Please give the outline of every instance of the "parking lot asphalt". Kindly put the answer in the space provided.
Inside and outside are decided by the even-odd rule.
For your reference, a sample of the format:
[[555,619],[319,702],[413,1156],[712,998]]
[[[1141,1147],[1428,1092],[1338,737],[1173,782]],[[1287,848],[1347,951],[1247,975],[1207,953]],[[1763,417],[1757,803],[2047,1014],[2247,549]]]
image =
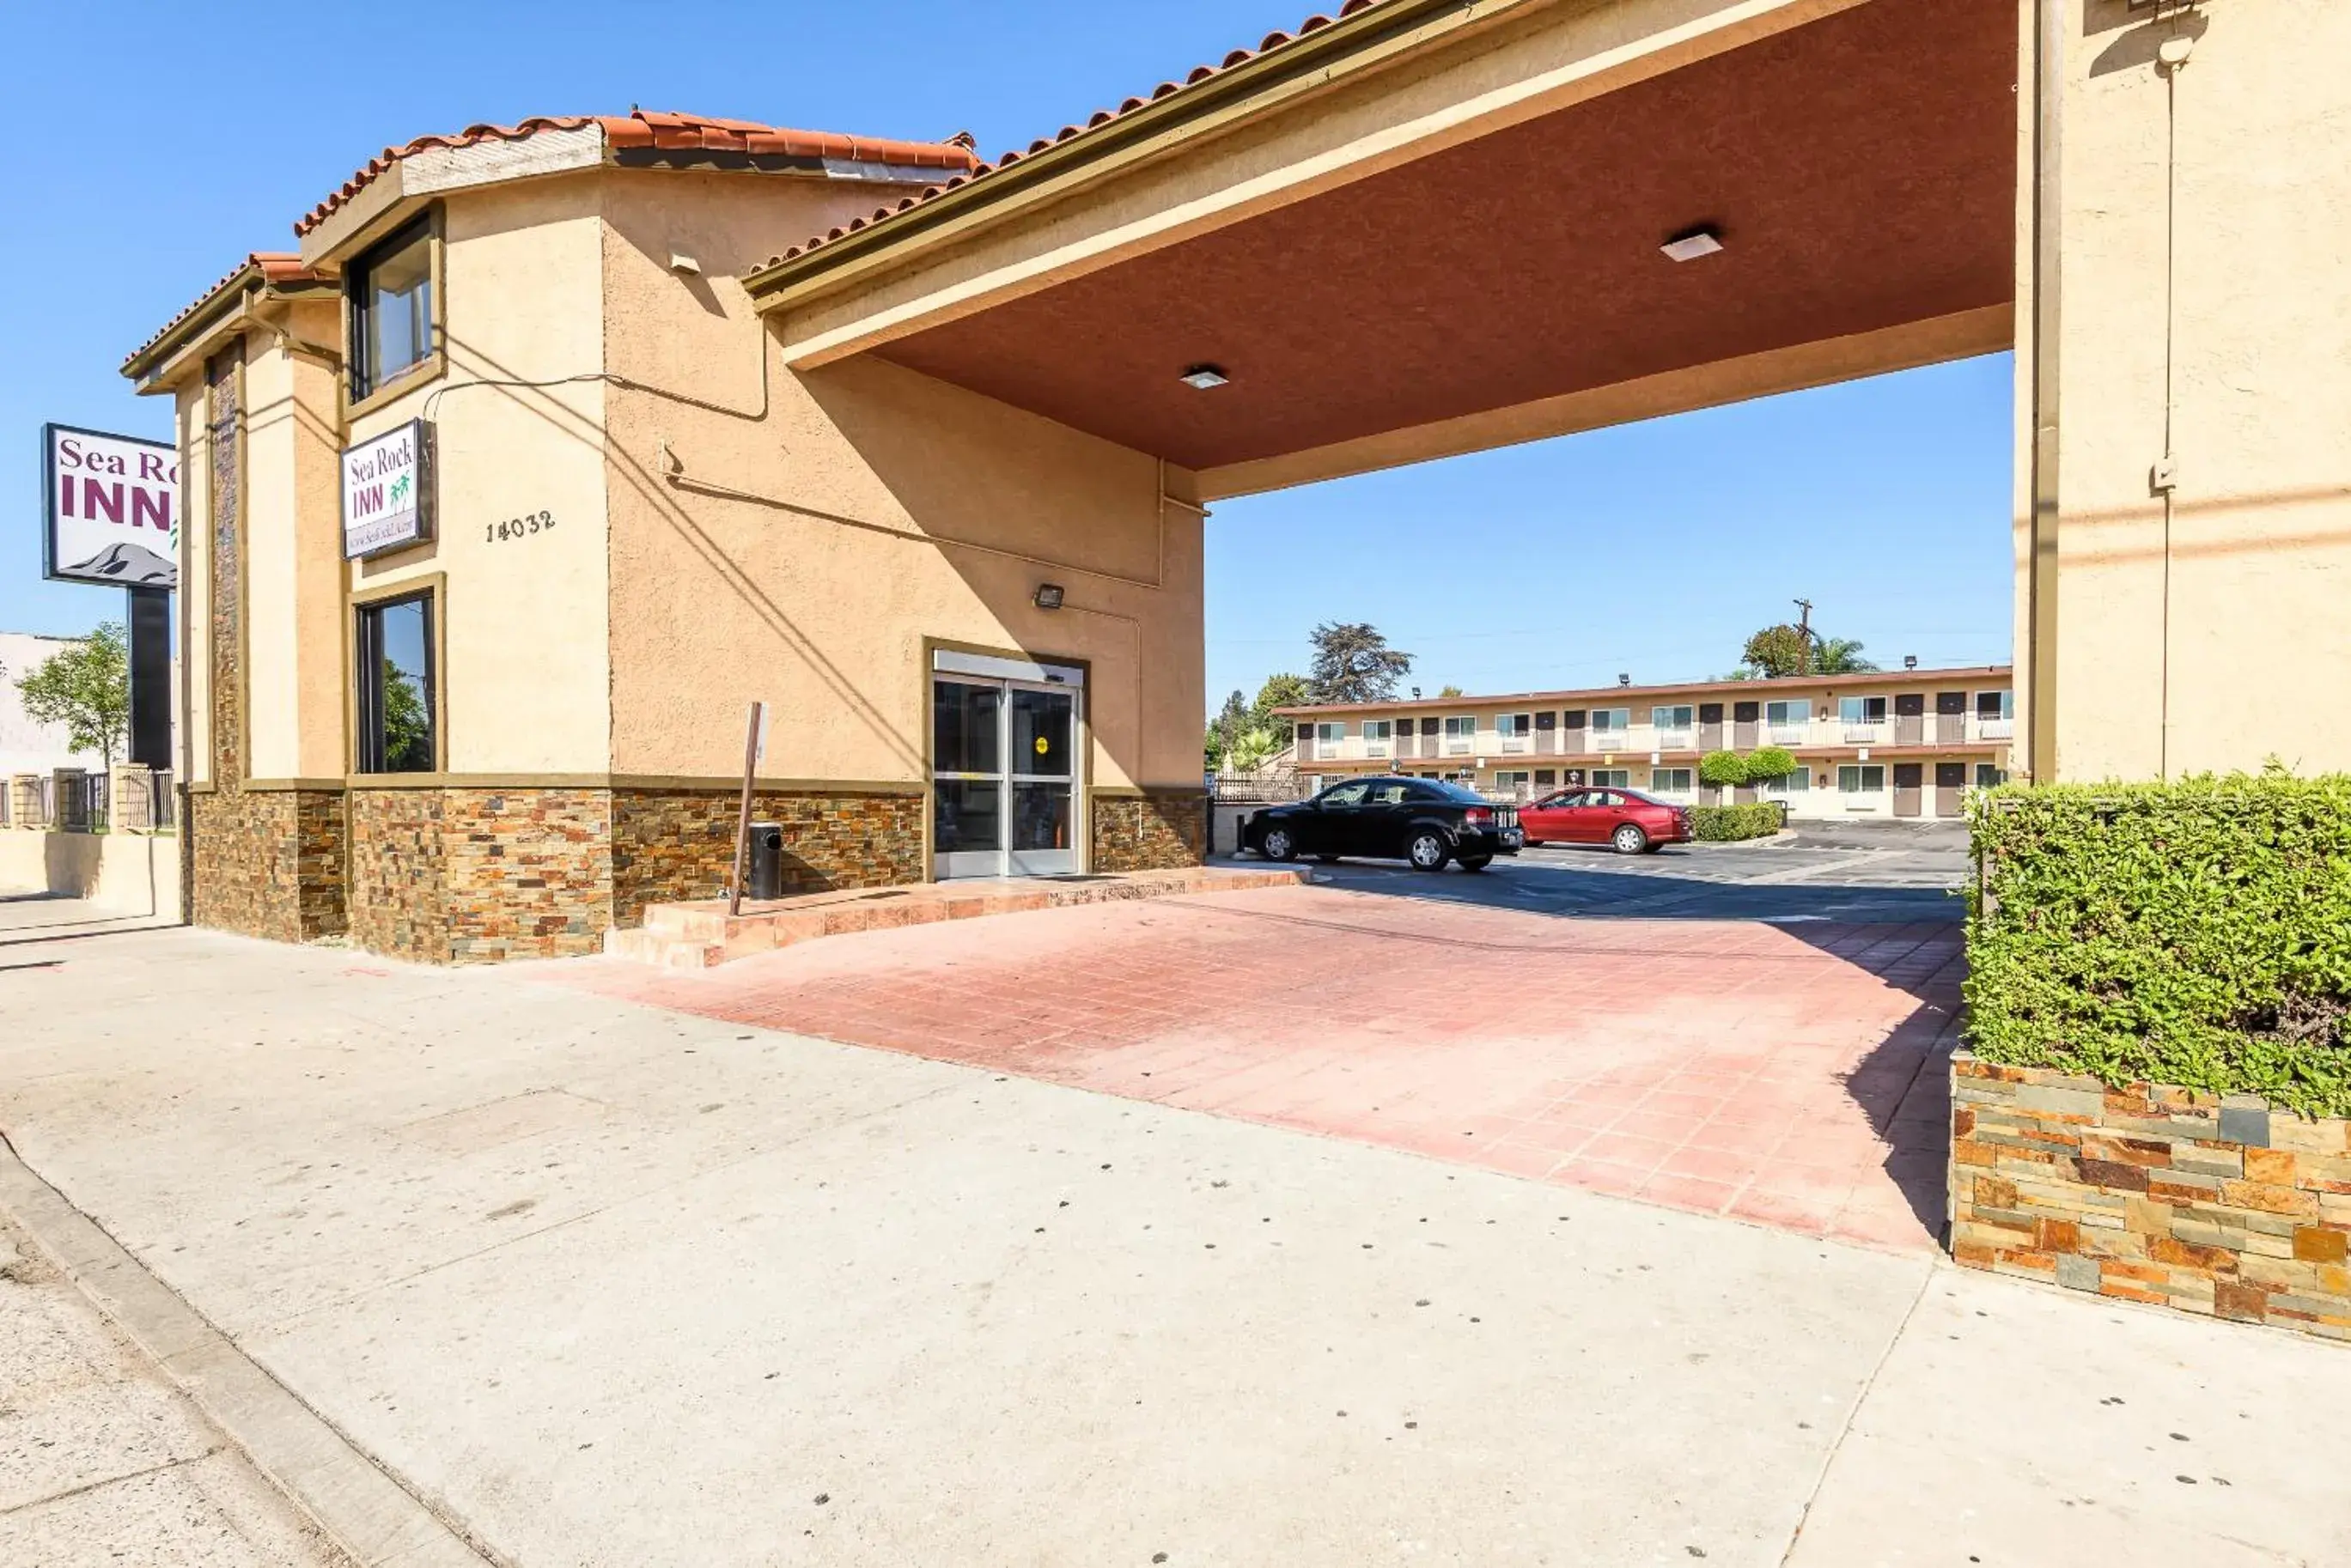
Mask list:
[[[1859,923],[1959,922],[1965,915],[1961,890],[1972,872],[1964,826],[1958,823],[1804,825],[1767,840],[1670,846],[1652,854],[1625,857],[1604,846],[1542,846],[1498,860],[1485,872],[1416,873],[1400,861],[1343,859],[1335,863],[1308,862],[1316,884],[1354,891],[1532,912],[1625,918]],[[1258,865],[1252,857],[1238,857],[1228,864]]]

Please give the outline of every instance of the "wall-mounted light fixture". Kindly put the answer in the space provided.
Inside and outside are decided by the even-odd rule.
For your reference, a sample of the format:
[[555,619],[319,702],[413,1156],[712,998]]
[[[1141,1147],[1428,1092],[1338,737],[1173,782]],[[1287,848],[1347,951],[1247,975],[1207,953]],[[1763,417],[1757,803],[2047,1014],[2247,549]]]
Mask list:
[[684,275],[699,275],[703,269],[695,256],[681,253],[673,253],[669,259],[669,268],[674,272]]
[[1061,609],[1063,606],[1065,590],[1061,585],[1050,583],[1040,583],[1035,590],[1032,601],[1037,608],[1050,611]]
[[1721,252],[1725,248],[1716,231],[1709,227],[1698,227],[1672,237],[1660,247],[1663,254],[1675,262],[1687,262]]
[[1228,385],[1229,378],[1219,367],[1205,363],[1190,367],[1183,372],[1179,379],[1185,384],[1201,391]]

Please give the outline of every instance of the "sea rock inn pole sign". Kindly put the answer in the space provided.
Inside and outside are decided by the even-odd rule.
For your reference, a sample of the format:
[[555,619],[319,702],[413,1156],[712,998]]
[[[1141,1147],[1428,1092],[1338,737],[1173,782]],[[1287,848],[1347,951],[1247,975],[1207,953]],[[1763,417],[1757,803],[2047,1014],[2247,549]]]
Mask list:
[[42,441],[45,485],[44,576],[51,580],[169,590],[177,587],[180,464],[177,452],[170,445],[51,423],[43,427]]
[[432,455],[432,427],[419,418],[345,450],[340,454],[344,554],[347,559],[361,558],[429,541],[434,537],[434,489]]

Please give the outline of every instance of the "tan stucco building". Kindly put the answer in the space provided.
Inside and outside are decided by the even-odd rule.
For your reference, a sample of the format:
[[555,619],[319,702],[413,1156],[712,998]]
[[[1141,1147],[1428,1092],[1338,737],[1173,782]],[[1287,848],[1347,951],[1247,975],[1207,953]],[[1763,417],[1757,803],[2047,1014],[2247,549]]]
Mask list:
[[298,225],[297,253],[251,258],[129,361],[130,375],[175,400],[191,492],[185,536],[193,903],[197,919],[291,938],[348,929],[362,945],[439,960],[580,950],[652,900],[716,891],[748,703],[773,706],[758,815],[786,823],[801,887],[1163,864],[1198,853],[1202,506],[1220,498],[2013,347],[2018,352],[2016,773],[2037,778],[2147,777],[2278,757],[2304,771],[2351,766],[2351,727],[2327,696],[2351,687],[2351,275],[2333,255],[2351,216],[2351,8],[2335,0],[1355,0],[984,164],[964,144],[883,142],[674,115],[543,120],[421,140],[371,163]]

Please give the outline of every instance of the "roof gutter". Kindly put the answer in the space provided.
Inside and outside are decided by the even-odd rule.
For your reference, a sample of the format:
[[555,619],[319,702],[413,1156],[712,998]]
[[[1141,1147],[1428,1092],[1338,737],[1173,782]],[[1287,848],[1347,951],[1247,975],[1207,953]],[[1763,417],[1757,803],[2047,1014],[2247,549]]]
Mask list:
[[261,306],[319,292],[332,292],[335,286],[323,280],[273,284],[259,263],[250,263],[219,285],[206,298],[158,337],[129,357],[120,369],[141,396],[167,390],[192,358],[203,353],[219,336],[250,327],[268,331],[293,348],[331,355],[334,351],[292,338],[283,321],[264,320],[257,313]]
[[958,236],[995,208],[1029,205],[1050,189],[1055,197],[1092,179],[1118,171],[1213,120],[1228,123],[1284,103],[1298,91],[1322,88],[1439,36],[1540,0],[1385,0],[1321,29],[1300,36],[1037,151],[1019,153],[1013,161],[805,252],[750,271],[743,280],[756,307],[763,313],[798,305],[927,245]]

